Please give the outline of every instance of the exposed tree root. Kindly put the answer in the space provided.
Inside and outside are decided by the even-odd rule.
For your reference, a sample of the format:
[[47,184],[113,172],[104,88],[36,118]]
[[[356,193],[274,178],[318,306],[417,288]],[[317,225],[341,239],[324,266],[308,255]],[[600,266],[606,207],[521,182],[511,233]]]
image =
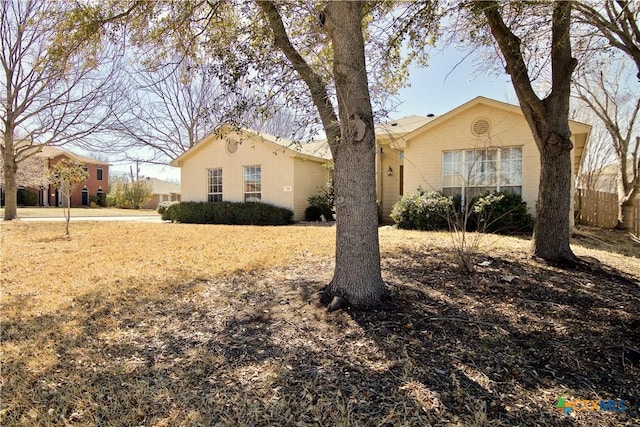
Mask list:
[[347,294],[338,290],[332,289],[331,283],[319,291],[320,299],[320,303],[327,306],[327,311],[332,312],[344,308],[363,310],[382,308],[387,307],[388,303],[393,299],[393,295],[392,289],[386,286],[383,293],[374,300],[365,304],[364,304],[356,299],[356,301],[351,300]]
[[327,311],[331,312],[339,309],[342,305],[344,301],[344,298],[339,296],[334,296],[332,300],[327,307]]
[[533,255],[534,258],[553,266],[564,269],[576,269],[586,271],[597,271],[601,269],[601,262],[596,258],[587,256],[579,257],[572,253],[560,255],[559,259],[547,259],[539,256]]

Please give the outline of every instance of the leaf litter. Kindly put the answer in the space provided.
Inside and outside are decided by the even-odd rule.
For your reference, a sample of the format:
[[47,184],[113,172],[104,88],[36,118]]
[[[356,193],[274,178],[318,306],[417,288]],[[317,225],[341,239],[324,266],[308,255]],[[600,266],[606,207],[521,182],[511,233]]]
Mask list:
[[[492,263],[477,264],[474,275],[458,273],[453,252],[442,235],[381,229],[383,275],[393,295],[379,310],[327,312],[318,302],[318,292],[332,277],[333,227],[237,228],[139,224],[117,225],[125,239],[114,239],[114,225],[72,224],[72,241],[54,240],[59,230],[35,224],[2,225],[2,395],[0,421],[3,425],[216,425],[227,426],[398,425],[469,426],[473,425],[616,426],[640,425],[640,353],[640,263],[638,258],[576,244],[578,254],[598,258],[603,266],[597,271],[567,271],[531,260],[526,254],[527,240],[505,237],[488,249]],[[575,412],[566,416],[552,407],[561,395],[567,399],[625,399],[629,408],[624,412]]]

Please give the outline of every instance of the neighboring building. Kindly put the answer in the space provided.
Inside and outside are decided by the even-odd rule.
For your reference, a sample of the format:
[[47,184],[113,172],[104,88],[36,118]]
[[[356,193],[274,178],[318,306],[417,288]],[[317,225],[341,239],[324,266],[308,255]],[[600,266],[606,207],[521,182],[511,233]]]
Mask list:
[[[89,174],[89,178],[87,182],[77,188],[71,196],[70,203],[72,207],[89,206],[92,196],[98,198],[105,197],[108,191],[109,173],[109,163],[83,156],[55,147],[47,146],[43,146],[40,153],[36,155],[47,159],[49,169],[53,167],[56,163],[65,158],[75,161],[81,164]],[[58,190],[57,191],[53,185],[49,184],[47,191],[40,189],[40,204],[44,206],[63,206],[63,198]]]
[[[587,171],[582,171],[578,179],[577,188],[592,190],[609,193],[617,193],[618,189],[618,174],[620,167],[619,162],[616,161],[605,165],[598,169]],[[627,161],[627,173],[628,179],[632,179],[633,175],[634,161],[633,157],[629,157]]]
[[[403,194],[437,190],[449,195],[469,197],[489,191],[507,191],[520,194],[534,215],[537,198],[541,167],[539,153],[529,127],[519,107],[482,97],[478,97],[440,116],[411,116],[376,126],[377,148],[376,152],[377,190],[383,217],[388,220],[392,207]],[[331,159],[326,142],[298,145],[270,136],[243,130],[211,134],[171,163],[181,168],[182,199],[214,202],[224,200],[236,201],[257,199],[294,210],[294,219],[303,220],[308,196],[319,193],[328,180],[328,172],[322,165]],[[570,120],[574,148],[572,159],[574,179],[578,170],[591,126]]]
[[142,207],[145,209],[157,209],[160,202],[167,202],[180,201],[181,197],[180,190],[180,184],[165,181],[155,178],[146,178],[146,180],[150,186],[152,191],[152,198]]

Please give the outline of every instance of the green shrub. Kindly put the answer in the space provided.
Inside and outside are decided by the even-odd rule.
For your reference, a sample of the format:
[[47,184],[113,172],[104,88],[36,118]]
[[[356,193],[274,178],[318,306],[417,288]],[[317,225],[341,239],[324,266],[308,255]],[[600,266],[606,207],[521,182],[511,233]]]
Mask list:
[[309,206],[305,210],[305,220],[310,221],[320,221],[322,215],[328,221],[333,220],[333,193],[328,191],[323,194],[315,195],[308,197]]
[[533,231],[534,219],[527,209],[527,205],[518,194],[500,192],[498,193],[490,193],[475,197],[469,202],[471,207],[467,224],[468,231],[480,231],[492,233],[503,234],[528,233]]
[[105,202],[105,200],[104,193],[98,193],[100,194],[90,196],[89,198],[90,206],[93,208],[100,206],[105,207],[101,204]]
[[429,230],[446,230],[449,226],[449,219],[453,214],[453,204],[450,198],[438,192],[430,192],[428,193],[420,192],[416,194],[410,194],[403,196],[401,200],[394,205],[390,215],[398,227],[404,229]]
[[163,220],[171,220],[172,222],[206,224],[256,225],[285,225],[292,223],[293,212],[288,209],[259,202],[221,202],[217,203],[199,202],[180,202],[168,206],[161,214]]
[[162,221],[163,220],[170,220],[171,218],[169,217],[168,208],[173,205],[178,203],[180,202],[174,201],[162,201],[164,202],[160,202],[158,206],[157,211],[161,216]]
[[17,190],[17,205],[24,206],[38,206],[38,193],[30,190],[23,188]]
[[111,186],[110,191],[106,198],[107,205],[124,209],[141,209],[139,208],[152,198],[152,189],[150,183],[144,180],[131,182],[127,182],[122,180],[113,182]]
[[99,193],[97,193],[96,198],[96,202],[98,206],[105,207],[107,206],[106,194],[103,192]]

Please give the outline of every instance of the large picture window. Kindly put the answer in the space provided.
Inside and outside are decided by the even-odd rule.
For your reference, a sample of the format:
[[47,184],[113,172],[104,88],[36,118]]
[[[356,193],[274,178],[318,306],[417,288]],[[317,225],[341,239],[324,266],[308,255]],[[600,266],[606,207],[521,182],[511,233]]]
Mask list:
[[222,168],[215,168],[213,169],[208,169],[208,194],[207,198],[208,202],[223,202],[223,187]]
[[443,152],[442,168],[443,172],[443,193],[450,196],[460,195],[467,199],[489,192],[498,191],[521,194],[522,188],[522,147],[517,147],[448,151]]
[[244,202],[261,201],[261,166],[244,166]]

